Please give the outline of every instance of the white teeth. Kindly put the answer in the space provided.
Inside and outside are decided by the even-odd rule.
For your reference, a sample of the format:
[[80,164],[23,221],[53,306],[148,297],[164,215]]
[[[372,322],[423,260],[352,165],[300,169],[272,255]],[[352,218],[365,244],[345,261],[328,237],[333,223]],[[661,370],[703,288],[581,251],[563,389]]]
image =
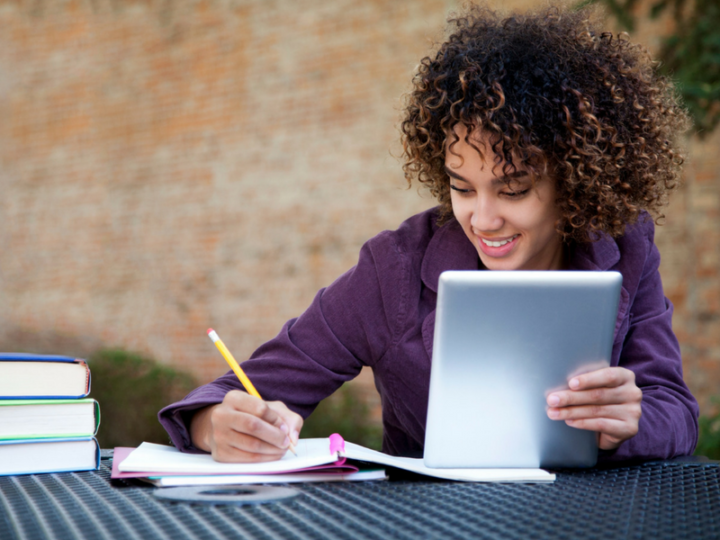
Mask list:
[[510,238],[506,240],[498,242],[490,241],[487,240],[483,238],[481,238],[482,242],[486,245],[490,247],[500,247],[510,242],[515,239],[518,235],[515,235]]

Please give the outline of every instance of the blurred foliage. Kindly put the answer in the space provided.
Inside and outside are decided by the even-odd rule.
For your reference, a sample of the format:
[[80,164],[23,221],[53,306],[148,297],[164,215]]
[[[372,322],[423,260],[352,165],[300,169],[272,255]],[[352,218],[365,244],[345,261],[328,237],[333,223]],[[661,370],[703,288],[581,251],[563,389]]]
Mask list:
[[117,446],[138,446],[142,441],[169,444],[169,437],[157,419],[157,412],[165,406],[179,400],[197,386],[196,381],[188,374],[159,364],[153,360],[121,350],[102,350],[93,354],[87,359],[91,372],[91,396],[100,403],[101,423],[97,437],[101,448],[113,448]]
[[382,445],[382,427],[372,420],[369,406],[352,386],[346,384],[332,395],[321,402],[313,413],[306,419],[301,434],[302,438],[327,437],[333,433],[339,433],[345,440],[362,445],[371,449],[380,450]]
[[[720,460],[720,408],[716,407],[715,413],[708,416],[703,415],[699,419],[699,439],[695,454],[699,456],[705,456],[711,459]],[[716,397],[711,400],[717,405],[720,406],[720,401],[720,397]]]
[[[663,37],[659,57],[661,62],[659,70],[661,74],[668,76],[674,81],[694,121],[693,130],[702,138],[711,133],[720,121],[720,2],[716,0],[658,0],[650,5],[646,16],[654,20],[669,9],[672,13],[675,24],[672,34]],[[580,5],[599,3],[604,5],[624,29],[632,32],[636,26],[636,14],[641,0],[585,0]]]

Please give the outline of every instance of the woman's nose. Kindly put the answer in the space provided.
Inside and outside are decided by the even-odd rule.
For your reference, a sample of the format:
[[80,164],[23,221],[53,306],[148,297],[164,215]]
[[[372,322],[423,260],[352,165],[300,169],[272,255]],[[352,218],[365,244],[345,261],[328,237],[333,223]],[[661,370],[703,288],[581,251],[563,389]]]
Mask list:
[[497,202],[490,197],[484,196],[477,196],[476,203],[471,221],[471,225],[477,232],[487,232],[500,230],[504,223]]

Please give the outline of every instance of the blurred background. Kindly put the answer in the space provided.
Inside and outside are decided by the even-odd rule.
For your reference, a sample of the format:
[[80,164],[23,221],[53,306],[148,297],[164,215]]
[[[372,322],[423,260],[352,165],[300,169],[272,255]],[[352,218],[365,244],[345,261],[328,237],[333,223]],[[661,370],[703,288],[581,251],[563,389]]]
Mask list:
[[[0,323],[0,350],[61,353],[91,358],[93,394],[101,402],[104,447],[167,440],[153,417],[159,407],[227,371],[226,365],[205,334],[213,326],[238,359],[244,358],[308,306],[314,294],[354,264],[362,243],[384,229],[396,228],[405,218],[434,204],[430,197],[406,185],[401,171],[398,120],[415,66],[443,38],[446,16],[461,6],[458,2],[433,0],[0,0]],[[720,391],[720,130],[714,129],[720,115],[720,14],[716,0],[598,0],[608,9],[607,28],[626,31],[664,61],[661,68],[672,73],[694,116],[696,129],[684,139],[689,154],[682,187],[675,193],[657,236],[665,292],[675,305],[674,326],[682,347],[685,378],[702,405],[706,437],[720,436],[715,396]],[[358,426],[357,442],[379,445],[379,402],[370,373],[364,373],[314,414],[319,436],[333,423],[350,422]],[[522,10],[537,4],[527,0],[491,0],[491,7]]]

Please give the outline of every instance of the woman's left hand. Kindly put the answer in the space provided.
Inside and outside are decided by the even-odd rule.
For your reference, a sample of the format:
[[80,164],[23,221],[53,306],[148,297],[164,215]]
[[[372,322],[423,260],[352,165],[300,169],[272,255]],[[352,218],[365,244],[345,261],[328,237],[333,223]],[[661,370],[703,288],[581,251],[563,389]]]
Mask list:
[[568,384],[570,389],[551,393],[547,398],[548,409],[547,414],[552,420],[563,420],[572,427],[598,432],[598,445],[600,449],[609,450],[617,448],[621,443],[637,434],[641,410],[642,391],[636,386],[634,372],[621,367],[609,367],[573,377]]

